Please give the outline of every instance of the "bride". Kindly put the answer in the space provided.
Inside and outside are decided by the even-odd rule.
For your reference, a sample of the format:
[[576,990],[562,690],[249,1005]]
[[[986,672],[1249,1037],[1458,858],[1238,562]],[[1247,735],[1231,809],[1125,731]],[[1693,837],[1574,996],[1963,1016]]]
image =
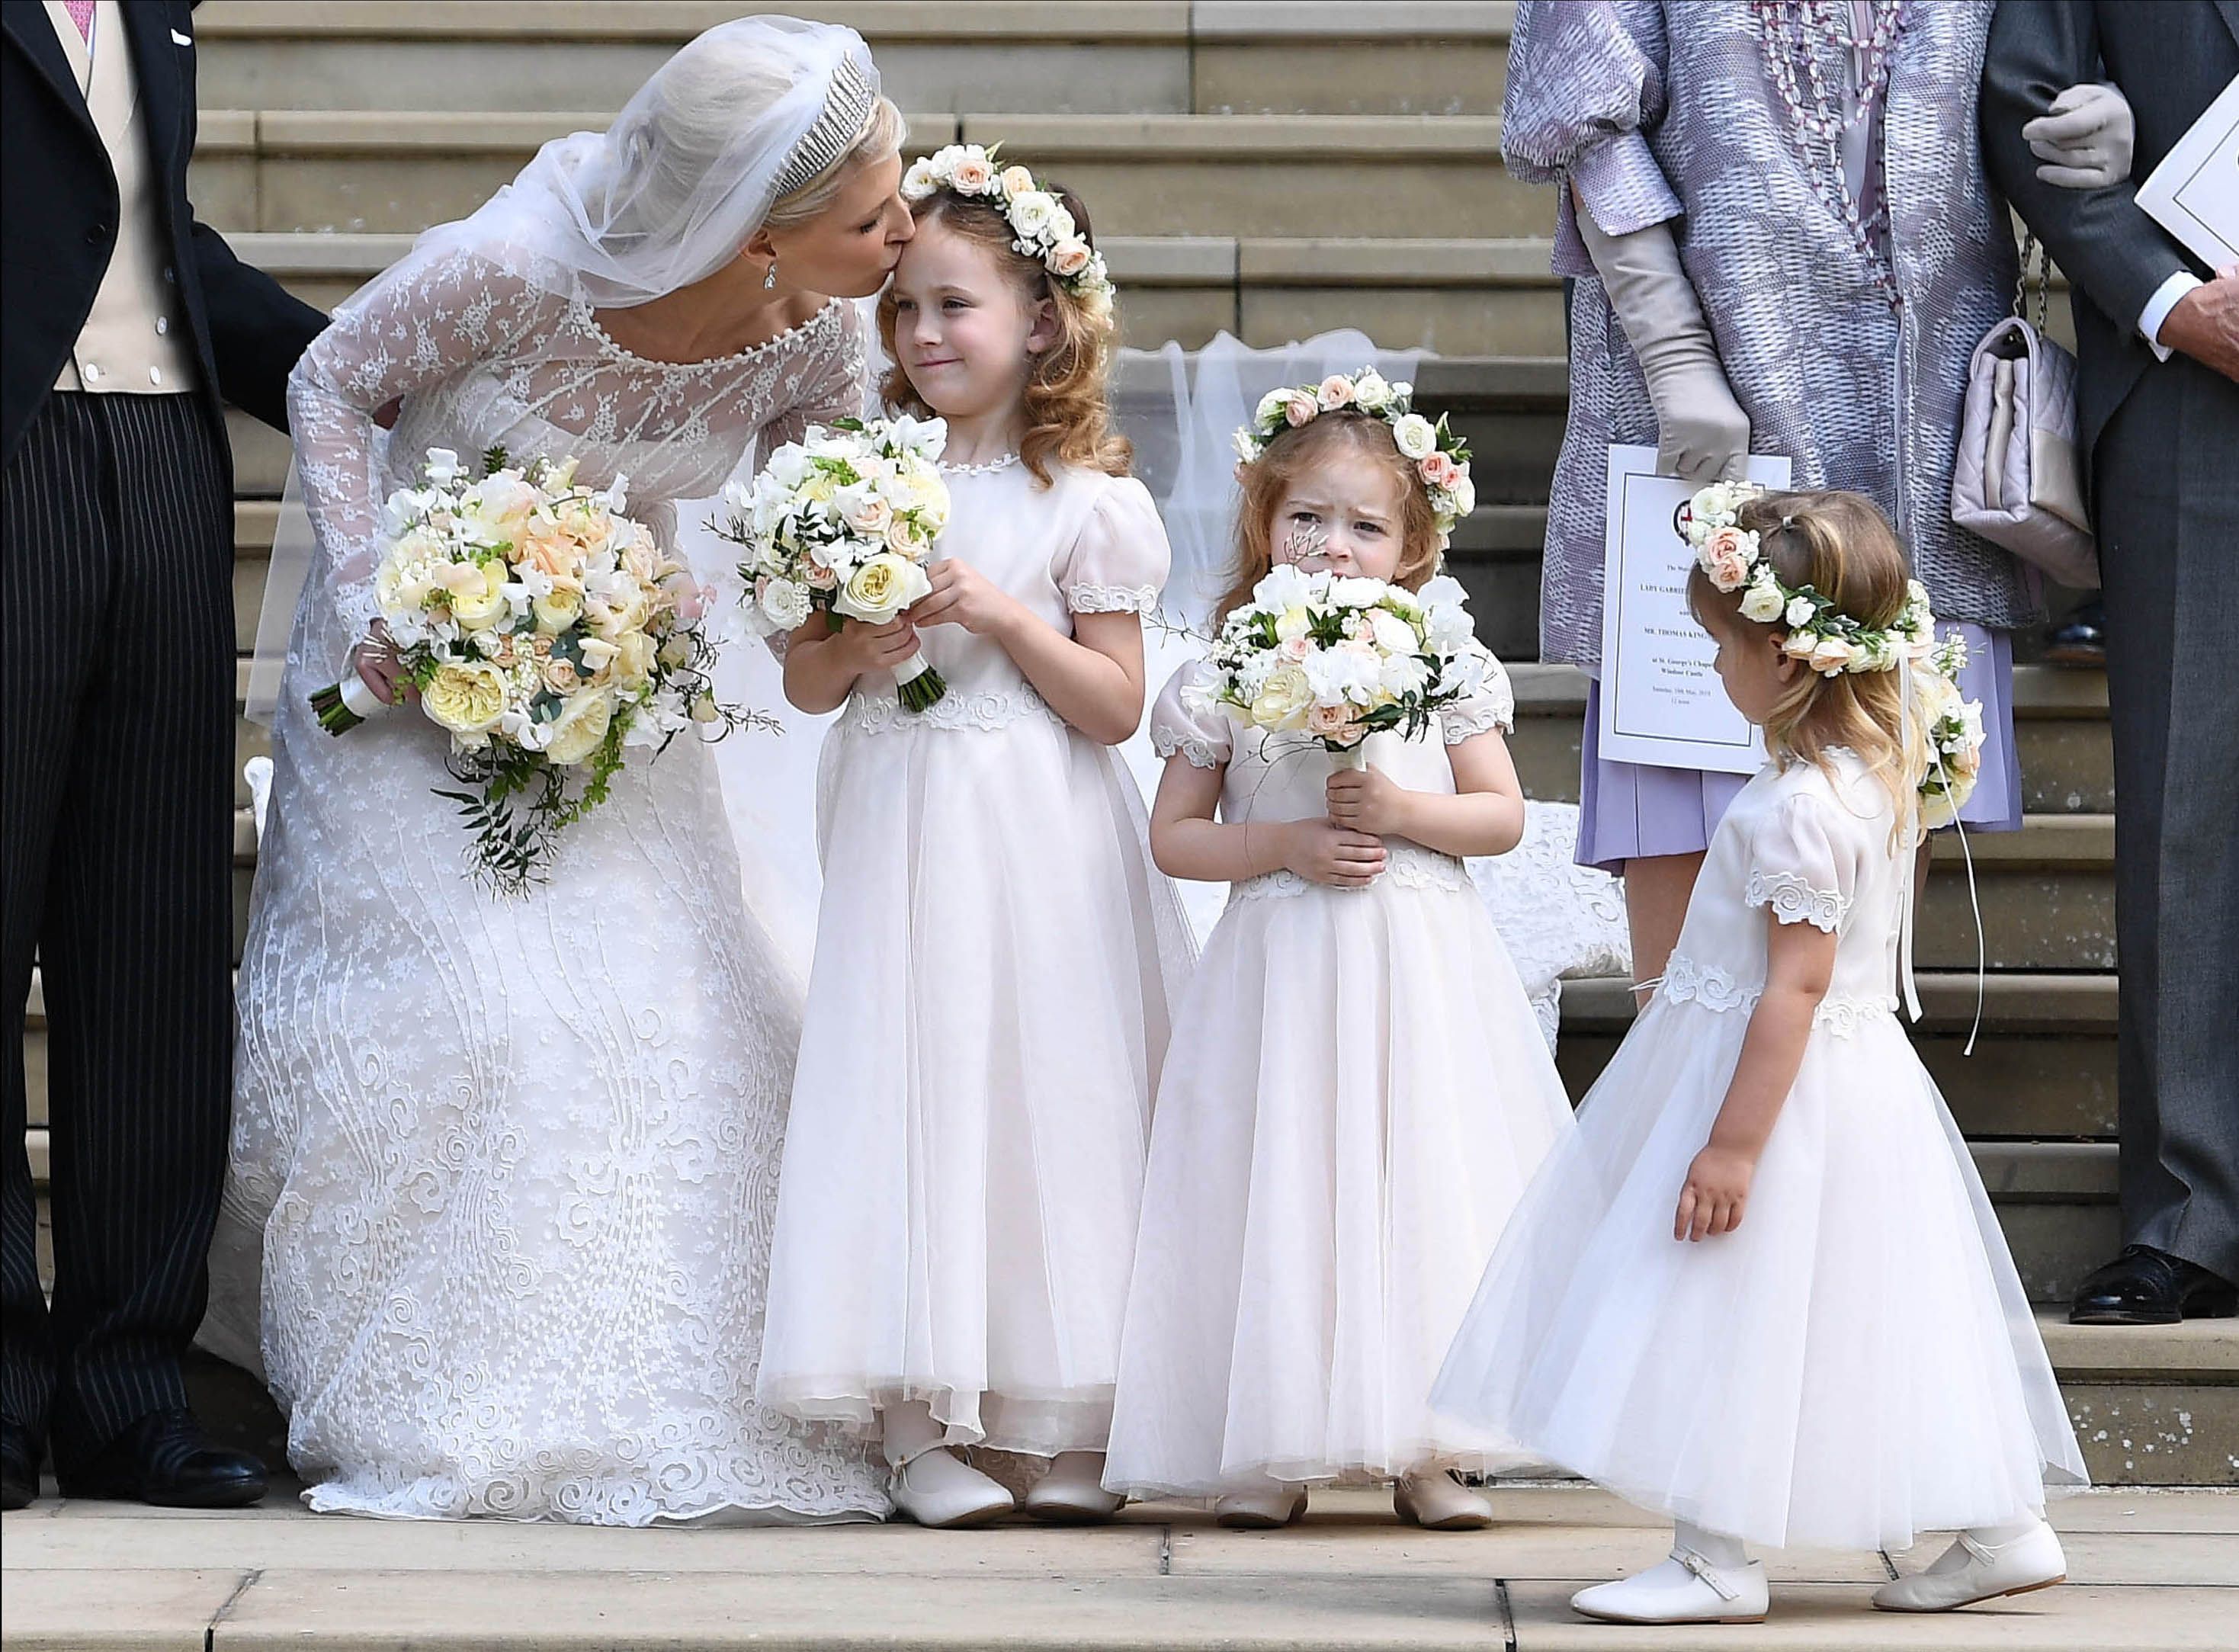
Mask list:
[[[261,1357],[314,1509],[395,1516],[498,1516],[634,1525],[708,1517],[806,1520],[882,1516],[883,1480],[858,1449],[789,1423],[753,1400],[778,1164],[799,1025],[792,978],[747,911],[710,753],[688,739],[622,770],[609,802],[564,833],[547,884],[515,900],[488,894],[468,878],[441,732],[417,715],[391,712],[336,740],[320,731],[305,696],[349,667],[383,691],[395,682],[394,657],[365,646],[381,505],[432,448],[575,458],[591,486],[628,475],[629,513],[673,543],[675,501],[714,494],[742,456],[861,406],[866,336],[853,298],[878,290],[911,229],[898,196],[900,119],[853,30],[774,17],[721,25],[686,46],[634,96],[609,131],[556,140],[472,217],[429,231],[408,256],[346,302],[295,373],[289,409],[315,541],[276,699],[272,802],[242,970],[228,1235],[252,1267],[262,1247]],[[375,412],[402,398],[394,432],[383,438]]]

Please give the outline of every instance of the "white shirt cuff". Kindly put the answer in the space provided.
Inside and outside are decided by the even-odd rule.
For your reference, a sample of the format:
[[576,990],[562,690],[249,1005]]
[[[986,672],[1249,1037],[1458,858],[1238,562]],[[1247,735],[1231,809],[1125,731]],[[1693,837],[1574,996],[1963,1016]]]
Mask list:
[[2159,360],[2167,362],[2174,352],[2160,342],[2159,334],[2163,322],[2177,302],[2188,293],[2202,284],[2198,277],[2187,271],[2179,271],[2169,277],[2147,302],[2138,320],[2138,331]]

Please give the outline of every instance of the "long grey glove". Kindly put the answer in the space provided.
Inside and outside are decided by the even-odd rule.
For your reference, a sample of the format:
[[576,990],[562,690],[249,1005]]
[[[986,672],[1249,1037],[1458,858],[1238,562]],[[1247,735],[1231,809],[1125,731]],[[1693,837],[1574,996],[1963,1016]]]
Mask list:
[[1750,420],[1731,393],[1695,290],[1686,275],[1668,222],[1615,236],[1602,231],[1582,204],[1575,214],[1578,229],[1618,320],[1642,367],[1658,427],[1658,469],[1698,486],[1743,477],[1751,441]]
[[2134,112],[2122,92],[2111,84],[2087,83],[2066,88],[2052,100],[2047,114],[2024,123],[2021,133],[2036,158],[2047,163],[2036,168],[2036,177],[2049,184],[2072,189],[2104,189],[2126,182],[2131,172],[2135,138]]

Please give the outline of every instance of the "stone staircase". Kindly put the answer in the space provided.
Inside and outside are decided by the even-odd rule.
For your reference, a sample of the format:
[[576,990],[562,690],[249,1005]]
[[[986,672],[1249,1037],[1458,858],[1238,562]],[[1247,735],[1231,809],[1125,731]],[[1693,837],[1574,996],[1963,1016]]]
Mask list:
[[[1418,373],[1418,395],[1470,435],[1481,507],[1458,535],[1454,562],[1520,692],[1517,760],[1533,796],[1575,799],[1584,679],[1535,660],[1539,542],[1565,398],[1561,284],[1547,273],[1551,197],[1508,177],[1499,162],[1498,113],[1512,6],[1481,0],[802,0],[792,9],[862,29],[920,149],[959,138],[1004,144],[1081,190],[1123,292],[1129,342],[1200,344],[1221,328],[1266,345],[1345,325],[1438,355]],[[395,257],[424,225],[470,210],[549,136],[603,122],[670,51],[706,25],[757,8],[709,0],[513,1],[209,0],[196,11],[203,125],[192,187],[201,216],[312,303],[331,305]],[[1926,1015],[1917,1040],[1970,1139],[2032,1295],[2052,1304],[2116,1244],[2112,781],[2103,680],[2025,662],[2016,684],[2029,821],[2021,833],[1971,839],[1988,970],[1974,1054],[1962,1054],[1976,1015],[1976,935],[1957,843],[1939,843],[1919,931]],[[2080,1332],[2047,1314],[2046,1328],[2096,1477],[2146,1483],[2227,1483],[2239,1467],[2239,1327],[2191,1325],[2180,1335]],[[277,435],[236,415],[238,643],[250,647],[287,453]],[[1565,999],[1562,1066],[1580,1094],[1631,1019],[1621,982],[1576,983]],[[44,1011],[35,985],[29,1043],[35,1165],[45,1167]],[[256,866],[244,786],[236,837],[236,940]],[[239,756],[262,749],[262,731],[242,723]]]

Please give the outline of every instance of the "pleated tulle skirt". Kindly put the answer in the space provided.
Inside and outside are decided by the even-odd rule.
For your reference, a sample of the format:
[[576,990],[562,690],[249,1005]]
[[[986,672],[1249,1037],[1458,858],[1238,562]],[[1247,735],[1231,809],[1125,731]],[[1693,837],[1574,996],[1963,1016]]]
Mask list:
[[2082,1483],[2083,1466],[2023,1290],[1963,1141],[1893,1016],[1869,1011],[1846,1032],[1819,1026],[1756,1171],[1744,1221],[1734,1233],[1691,1244],[1672,1238],[1675,1209],[1691,1161],[1705,1142],[1737,1061],[1749,1014],[1658,998],[1579,1109],[1578,1131],[1549,1157],[1499,1247],[1434,1390],[1440,1409],[1515,1438],[1535,1456],[1593,1479],[1638,1505],[1754,1543],[1864,1549],[1906,1547],[1918,1532],[2004,1523],[2043,1506],[2047,1484]]
[[1571,1128],[1569,1106],[1511,964],[1472,891],[1397,886],[1387,877],[1365,891],[1303,890],[1232,901],[1209,940],[1181,1012],[1158,1105],[1120,1366],[1106,1484],[1144,1495],[1211,1496],[1280,1482],[1390,1476],[1437,1462],[1483,1470],[1511,1460],[1498,1431],[1433,1416],[1428,1388],[1506,1218],[1551,1144]]
[[825,887],[781,1177],[758,1394],[789,1415],[871,1430],[879,1408],[904,1397],[927,1400],[953,1441],[1040,1455],[1104,1444],[1153,1094],[1168,1033],[1168,994],[1187,971],[1187,936],[1171,887],[1149,863],[1140,798],[1113,753],[1038,713],[993,727],[840,724],[827,746],[821,807]]

